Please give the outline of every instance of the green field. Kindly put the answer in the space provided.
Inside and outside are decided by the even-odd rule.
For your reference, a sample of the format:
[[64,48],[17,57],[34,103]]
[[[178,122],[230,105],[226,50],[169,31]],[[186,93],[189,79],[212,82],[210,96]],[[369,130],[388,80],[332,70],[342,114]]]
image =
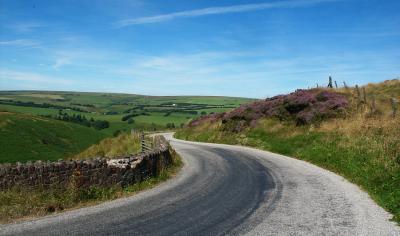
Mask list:
[[56,160],[66,158],[76,154],[84,149],[106,137],[106,135],[94,129],[71,123],[25,114],[5,112],[0,112],[0,145],[1,149],[0,156],[0,163],[9,162],[20,162],[40,160]]
[[[0,91],[0,129],[0,145],[2,149],[0,156],[0,162],[24,162],[30,160],[54,160],[71,157],[81,152],[92,145],[107,137],[111,137],[122,131],[139,130],[163,130],[177,128],[195,118],[205,114],[230,110],[252,99],[228,97],[174,96],[149,96],[126,94],[67,92],[33,91]],[[68,116],[83,116],[88,120],[109,121],[109,127],[97,130],[93,126],[89,127],[74,122],[57,120],[61,114],[68,114]],[[123,120],[123,116],[132,115],[131,120],[127,119]]]
[[[222,112],[230,110],[239,106],[239,105],[254,100],[252,99],[231,97],[205,96],[148,96],[128,94],[102,93],[70,92],[28,91],[0,91],[0,110],[25,113],[36,115],[57,115],[60,110],[71,115],[75,114],[84,116],[88,119],[105,120],[110,122],[110,127],[100,131],[109,136],[118,130],[129,130],[133,128],[143,130],[165,130],[168,123],[173,123],[175,127],[179,127],[191,120],[202,115],[214,112]],[[122,121],[122,117],[130,114],[136,114],[132,118],[135,122],[129,124],[128,121]],[[48,107],[39,107],[46,103]]]

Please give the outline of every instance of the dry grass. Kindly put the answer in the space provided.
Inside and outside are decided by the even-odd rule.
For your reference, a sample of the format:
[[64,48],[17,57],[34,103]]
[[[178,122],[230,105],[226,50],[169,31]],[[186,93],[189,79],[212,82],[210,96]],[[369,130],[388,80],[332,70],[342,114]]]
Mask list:
[[72,159],[83,159],[97,157],[101,157],[112,158],[124,156],[137,153],[140,151],[140,138],[139,134],[124,133],[112,138],[107,138],[101,141],[97,144],[91,146],[87,149],[80,153],[72,157]]
[[27,94],[17,95],[20,96],[26,97],[43,98],[54,99],[54,100],[58,99],[59,100],[64,100],[64,97],[60,96],[62,95],[52,94],[41,94],[43,93],[37,94],[33,93],[31,94]]

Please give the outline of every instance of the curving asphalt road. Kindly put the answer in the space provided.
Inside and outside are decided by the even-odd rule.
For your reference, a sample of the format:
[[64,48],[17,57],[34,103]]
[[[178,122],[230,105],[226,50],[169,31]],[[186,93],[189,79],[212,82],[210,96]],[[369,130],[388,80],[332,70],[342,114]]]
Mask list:
[[315,235],[400,235],[400,229],[394,223],[389,221],[390,215],[377,205],[362,190],[335,174],[302,161],[271,153],[243,147],[215,144],[204,144],[175,140],[168,135],[172,145],[184,159],[185,165],[179,175],[155,188],[128,198],[120,199],[95,206],[72,211],[21,223],[0,226],[0,235],[180,235]]

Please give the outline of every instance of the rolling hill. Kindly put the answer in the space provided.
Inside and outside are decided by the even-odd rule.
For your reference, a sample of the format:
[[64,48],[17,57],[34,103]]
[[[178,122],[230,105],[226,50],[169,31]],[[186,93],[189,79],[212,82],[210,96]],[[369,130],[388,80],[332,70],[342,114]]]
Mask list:
[[75,124],[27,114],[0,111],[0,145],[1,149],[0,156],[0,163],[6,163],[31,161],[40,160],[56,160],[65,158],[76,154],[102,139],[106,137],[106,135],[94,129]]
[[113,135],[118,130],[142,129],[147,130],[157,130],[175,127],[179,127],[187,123],[191,120],[205,114],[228,111],[254,99],[230,97],[206,96],[149,96],[129,94],[105,93],[71,92],[39,91],[0,91],[0,109],[12,112],[18,112],[36,115],[57,116],[61,109],[64,114],[85,116],[88,119],[103,120],[108,121],[111,125],[107,128],[101,131],[109,136]]

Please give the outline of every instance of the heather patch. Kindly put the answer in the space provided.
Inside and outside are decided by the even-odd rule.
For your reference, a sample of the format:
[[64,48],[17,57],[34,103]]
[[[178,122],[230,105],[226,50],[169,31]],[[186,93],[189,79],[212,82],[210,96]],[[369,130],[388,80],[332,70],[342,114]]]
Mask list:
[[211,122],[221,119],[223,125],[223,129],[238,132],[247,127],[251,127],[255,126],[258,120],[265,117],[276,118],[282,121],[290,121],[299,125],[303,125],[317,123],[329,118],[338,117],[344,114],[347,108],[349,103],[346,97],[342,94],[330,91],[315,89],[310,90],[299,90],[287,95],[280,95],[270,98],[243,105],[238,108],[226,113],[204,116],[192,121],[189,126],[193,127],[206,121]]

